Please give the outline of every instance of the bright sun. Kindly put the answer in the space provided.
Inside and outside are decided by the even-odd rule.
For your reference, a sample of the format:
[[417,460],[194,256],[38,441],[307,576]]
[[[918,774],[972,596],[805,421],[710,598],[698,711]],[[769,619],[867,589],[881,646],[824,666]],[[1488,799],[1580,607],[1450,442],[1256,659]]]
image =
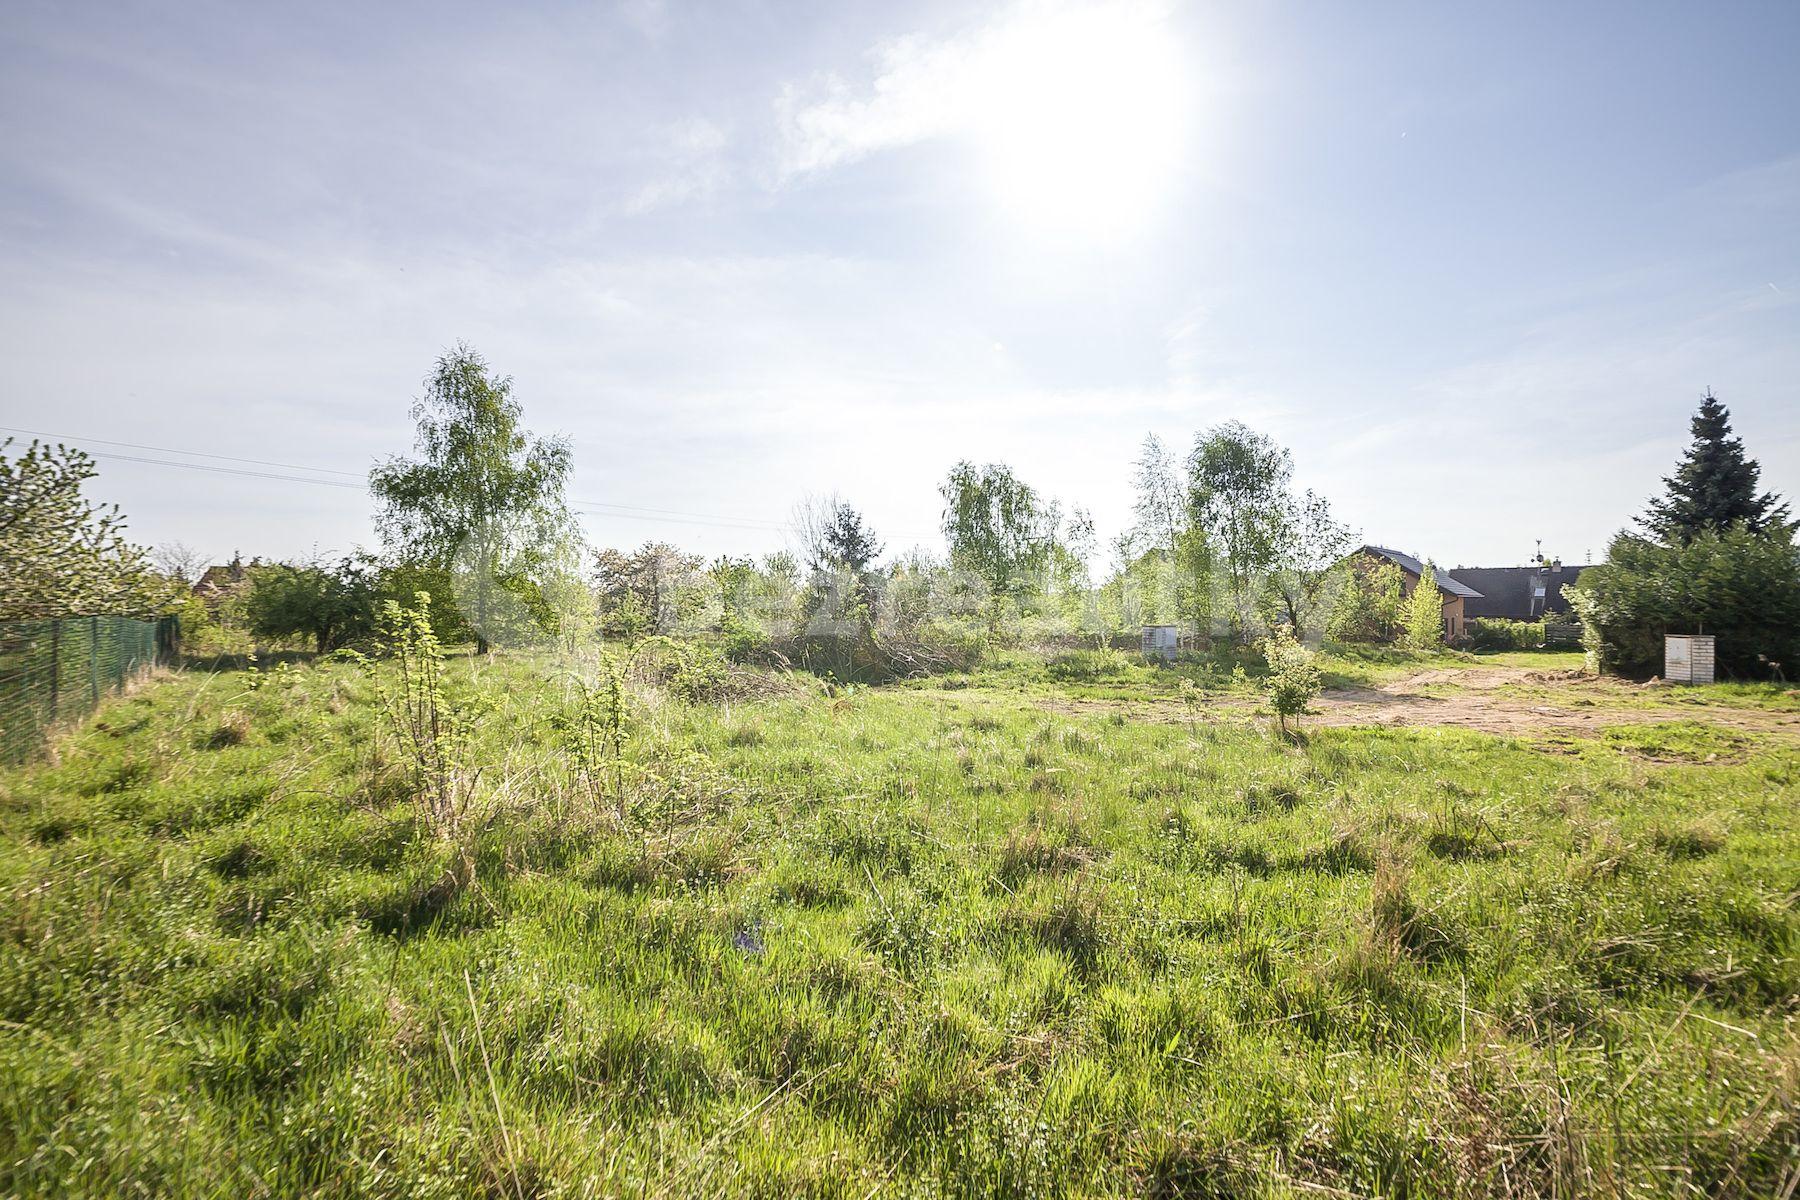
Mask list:
[[1009,218],[1059,236],[1106,239],[1137,230],[1169,196],[1185,146],[1188,104],[1179,52],[1172,36],[1153,15],[1130,9],[1088,9],[1053,14],[1011,28],[982,55],[972,113],[981,161]]

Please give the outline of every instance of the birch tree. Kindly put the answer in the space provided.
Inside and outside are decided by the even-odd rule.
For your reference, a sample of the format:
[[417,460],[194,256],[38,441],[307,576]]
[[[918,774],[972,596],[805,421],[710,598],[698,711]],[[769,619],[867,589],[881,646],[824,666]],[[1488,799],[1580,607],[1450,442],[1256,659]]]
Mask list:
[[536,439],[524,428],[522,406],[512,397],[512,379],[494,374],[481,354],[460,342],[439,359],[411,413],[417,424],[416,461],[397,456],[371,470],[370,485],[381,505],[375,522],[389,550],[412,562],[456,571],[465,616],[475,631],[478,652],[487,653],[492,632],[514,606],[510,590],[555,558],[574,527],[564,495],[572,455],[565,439]]

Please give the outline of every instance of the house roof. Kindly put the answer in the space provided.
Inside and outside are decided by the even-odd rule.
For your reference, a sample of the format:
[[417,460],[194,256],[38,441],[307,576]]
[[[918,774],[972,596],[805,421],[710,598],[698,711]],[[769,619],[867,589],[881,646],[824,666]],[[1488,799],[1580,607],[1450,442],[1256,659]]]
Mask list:
[[[1574,583],[1585,566],[1564,564],[1558,569],[1547,566],[1484,568],[1458,568],[1453,573],[1455,578],[1478,591],[1480,596],[1465,605],[1465,614],[1471,617],[1485,616],[1518,619],[1534,619],[1549,613],[1568,612],[1569,604],[1561,593],[1561,585]],[[1546,589],[1541,602],[1534,605],[1534,586],[1541,581]]]
[[240,584],[247,578],[243,564],[237,560],[230,564],[216,564],[208,567],[194,585],[192,590],[197,593],[204,591],[209,592],[223,590]]
[[[1422,576],[1423,565],[1417,558],[1389,548],[1371,545],[1364,545],[1362,552],[1388,559],[1416,578]],[[1481,593],[1454,578],[1441,568],[1434,568],[1434,576],[1439,587],[1447,593],[1467,599],[1480,597]]]

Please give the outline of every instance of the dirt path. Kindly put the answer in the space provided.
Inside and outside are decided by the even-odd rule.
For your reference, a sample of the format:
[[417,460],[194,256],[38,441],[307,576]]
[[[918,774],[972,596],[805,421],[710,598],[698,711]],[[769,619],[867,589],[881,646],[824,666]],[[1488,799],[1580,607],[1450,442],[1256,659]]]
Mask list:
[[[1680,690],[1566,672],[1500,667],[1431,669],[1378,687],[1338,689],[1324,692],[1314,703],[1305,724],[1335,726],[1453,727],[1514,736],[1540,735],[1595,736],[1606,726],[1691,721],[1800,744],[1800,713],[1679,702]],[[1189,720],[1185,707],[1170,700],[1127,701],[1071,699],[1040,701],[1046,707],[1073,714],[1099,715],[1123,711],[1135,719],[1177,723]],[[1257,720],[1258,702],[1246,697],[1208,697],[1200,711],[1200,720],[1235,723]]]
[[1760,709],[1679,703],[1679,692],[1659,685],[1639,685],[1572,672],[1549,672],[1519,668],[1471,668],[1430,670],[1374,689],[1349,689],[1324,693],[1315,704],[1318,714],[1313,720],[1326,725],[1379,725],[1463,727],[1503,734],[1559,733],[1592,736],[1605,726],[1690,721],[1800,742],[1800,713],[1773,712]]

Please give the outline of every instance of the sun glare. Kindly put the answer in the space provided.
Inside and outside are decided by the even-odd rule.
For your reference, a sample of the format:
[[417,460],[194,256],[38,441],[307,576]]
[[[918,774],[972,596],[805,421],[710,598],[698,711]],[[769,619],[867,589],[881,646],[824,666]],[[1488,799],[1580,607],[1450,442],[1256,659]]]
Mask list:
[[976,88],[974,120],[981,163],[1008,218],[1061,236],[1103,239],[1128,234],[1140,227],[1168,198],[1184,150],[1188,107],[1180,54],[1172,36],[1151,14],[1090,9],[1050,15],[1015,28],[991,48]]

